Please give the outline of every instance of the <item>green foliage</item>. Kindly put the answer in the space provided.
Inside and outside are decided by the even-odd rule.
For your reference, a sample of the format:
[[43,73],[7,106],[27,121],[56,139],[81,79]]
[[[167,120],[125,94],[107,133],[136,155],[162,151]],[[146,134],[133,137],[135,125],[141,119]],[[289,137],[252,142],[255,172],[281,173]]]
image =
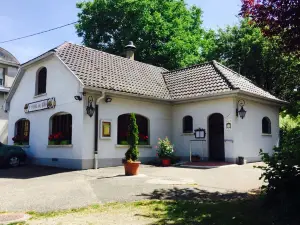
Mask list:
[[166,159],[170,159],[173,158],[174,152],[174,146],[173,146],[168,138],[169,137],[165,137],[165,139],[161,139],[159,138],[157,149],[157,156],[160,158]]
[[297,127],[298,126],[300,126],[300,115],[297,117],[293,117],[289,115],[286,115],[284,111],[282,114],[281,112],[279,123],[280,121],[279,125],[280,123],[280,128],[282,128],[286,130],[290,130]]
[[194,64],[199,61],[199,49],[203,33],[201,17],[202,13],[201,9],[194,6],[188,8],[184,0],[95,0],[85,2],[77,3],[77,7],[81,10],[78,15],[80,21],[76,26],[78,35],[83,38],[83,42],[86,46],[101,50],[121,56],[124,52],[124,46],[128,44],[128,41],[133,41],[136,45],[136,60],[170,69],[172,69]]
[[125,155],[127,161],[135,161],[137,160],[139,155],[139,151],[137,146],[139,141],[139,133],[138,126],[136,122],[136,118],[134,113],[131,113],[130,116],[130,122],[128,128],[128,143],[130,146]]
[[286,212],[291,213],[295,209],[300,207],[300,138],[300,126],[292,129],[283,129],[282,132],[280,146],[274,148],[275,153],[271,156],[261,150],[262,160],[268,165],[259,167],[263,169],[263,173],[261,178],[268,183],[262,187],[266,193],[268,202],[275,206],[279,205]]
[[263,36],[259,28],[257,28],[247,19],[245,19],[240,21],[239,25],[228,27],[224,29],[220,29],[216,32],[212,31],[207,32],[205,36],[205,41],[203,41],[201,52],[201,60],[217,60],[224,64],[235,71],[243,75],[260,87],[279,97],[292,103],[285,108],[287,113],[291,113],[296,116],[300,113],[300,93],[294,91],[297,84],[300,84],[300,78],[299,74],[300,66],[300,59],[291,54],[289,55],[283,54],[278,44],[279,38],[275,36],[271,41]]

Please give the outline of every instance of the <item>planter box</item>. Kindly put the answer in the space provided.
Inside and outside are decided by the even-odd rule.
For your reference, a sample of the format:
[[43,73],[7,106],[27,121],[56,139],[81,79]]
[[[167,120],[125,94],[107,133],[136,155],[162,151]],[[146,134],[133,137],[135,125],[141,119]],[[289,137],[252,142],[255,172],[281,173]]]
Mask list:
[[64,140],[60,142],[60,145],[69,145],[70,143],[70,141],[68,140]]

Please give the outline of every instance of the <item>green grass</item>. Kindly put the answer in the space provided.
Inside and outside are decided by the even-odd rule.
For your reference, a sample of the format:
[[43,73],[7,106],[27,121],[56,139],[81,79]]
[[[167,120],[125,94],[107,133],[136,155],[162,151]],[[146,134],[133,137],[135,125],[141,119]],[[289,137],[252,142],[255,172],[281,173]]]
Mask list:
[[[157,225],[169,224],[178,225],[182,224],[221,225],[258,225],[262,224],[267,225],[286,225],[288,224],[293,225],[299,223],[288,222],[279,217],[279,215],[265,207],[262,200],[259,196],[249,197],[244,198],[216,200],[205,199],[204,201],[194,200],[148,200],[126,203],[110,203],[101,205],[97,204],[81,208],[42,213],[34,212],[28,212],[32,216],[31,220],[44,219],[54,217],[62,217],[69,214],[79,215],[83,216],[95,213],[103,213],[104,217],[106,212],[112,213],[117,217],[119,212],[130,212],[134,210],[135,216],[140,217],[151,218]],[[28,223],[14,223],[10,225],[24,225]]]

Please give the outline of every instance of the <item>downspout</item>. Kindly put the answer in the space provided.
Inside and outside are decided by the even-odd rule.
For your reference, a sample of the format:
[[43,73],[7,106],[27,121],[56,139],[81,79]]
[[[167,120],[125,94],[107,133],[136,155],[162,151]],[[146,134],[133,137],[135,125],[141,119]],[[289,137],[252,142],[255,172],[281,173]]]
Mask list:
[[98,106],[100,102],[105,96],[105,92],[102,92],[101,98],[100,96],[96,101],[95,108],[95,131],[94,146],[95,150],[94,148],[94,169],[98,169],[98,125],[99,127],[98,120]]

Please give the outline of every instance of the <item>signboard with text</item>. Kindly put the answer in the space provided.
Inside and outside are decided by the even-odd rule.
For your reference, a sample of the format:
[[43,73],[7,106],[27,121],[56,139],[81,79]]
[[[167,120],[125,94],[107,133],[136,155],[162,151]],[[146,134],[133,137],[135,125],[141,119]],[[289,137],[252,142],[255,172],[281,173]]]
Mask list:
[[27,113],[41,110],[55,108],[56,104],[55,98],[53,97],[54,98],[50,98],[34,102],[25,104],[24,109],[25,113]]

